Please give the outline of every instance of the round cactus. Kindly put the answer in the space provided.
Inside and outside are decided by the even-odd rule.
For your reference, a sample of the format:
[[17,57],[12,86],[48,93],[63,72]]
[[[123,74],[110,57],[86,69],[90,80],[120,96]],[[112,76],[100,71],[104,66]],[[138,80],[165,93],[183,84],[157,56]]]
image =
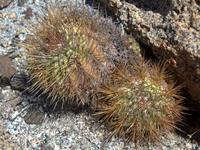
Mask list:
[[30,75],[30,79],[35,81],[31,89],[37,93],[38,91],[43,90],[43,93],[47,93],[52,97],[52,102],[58,102],[59,100],[66,101],[70,99],[71,101],[75,100],[79,104],[84,104],[88,103],[88,99],[89,93],[97,82],[98,82],[108,69],[109,61],[105,52],[106,43],[108,43],[110,34],[107,33],[106,23],[99,18],[102,17],[98,14],[94,14],[85,7],[78,8],[77,5],[73,6],[67,3],[68,9],[66,13],[63,8],[57,4],[57,8],[53,7],[53,4],[46,8],[46,12],[43,16],[38,18],[38,22],[34,23],[30,21],[28,22],[31,29],[32,34],[28,40],[23,45],[27,50],[27,65],[26,69],[28,69]]
[[[135,142],[140,141],[159,141],[159,137],[165,135],[169,131],[174,131],[175,128],[178,129],[177,124],[181,123],[182,110],[186,109],[181,105],[183,100],[179,92],[181,86],[176,87],[169,74],[165,72],[166,67],[160,63],[152,65],[151,66],[149,62],[145,62],[142,58],[137,63],[133,61],[133,63],[128,65],[122,65],[111,75],[111,79],[108,83],[104,83],[98,88],[99,96],[98,110],[97,114],[101,120],[102,123],[104,123],[106,128],[111,131],[111,134],[106,138],[110,139],[112,136],[117,135],[122,138],[127,142],[131,141]],[[168,84],[164,81],[166,80]]]

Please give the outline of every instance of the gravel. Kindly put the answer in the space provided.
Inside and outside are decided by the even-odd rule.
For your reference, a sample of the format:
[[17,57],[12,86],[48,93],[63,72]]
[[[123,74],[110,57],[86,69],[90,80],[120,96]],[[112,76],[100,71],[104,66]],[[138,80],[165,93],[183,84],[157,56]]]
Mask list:
[[[182,150],[191,149],[196,149],[200,150],[198,143],[193,141],[189,138],[185,138],[177,134],[170,133],[168,138],[162,138],[163,145],[159,146],[151,143],[147,144],[146,143],[142,144],[137,147],[134,143],[130,143],[124,147],[123,140],[116,138],[112,138],[111,141],[103,146],[102,143],[104,140],[106,132],[103,128],[103,126],[99,126],[94,120],[91,113],[84,109],[78,111],[73,111],[73,109],[51,111],[52,108],[48,106],[45,103],[39,104],[38,101],[45,101],[45,96],[37,98],[25,91],[22,97],[20,91],[12,90],[10,86],[0,88],[0,149],[20,149],[57,150],[63,149],[84,150],[91,150],[102,149],[109,150],[132,149],[130,150],[139,149],[154,149],[152,150],[161,149],[168,150],[173,149]],[[9,6],[1,10],[0,11],[0,32],[1,36],[0,41],[0,55],[6,55],[10,57],[17,71],[24,71],[21,67],[25,62],[26,57],[23,48],[15,47],[15,40],[23,41],[28,33],[27,26],[24,22],[25,12],[30,7],[33,13],[32,21],[35,22],[37,14],[42,14],[42,9],[44,9],[46,3],[52,2],[49,0],[29,0],[22,6],[18,6],[18,1],[14,0]],[[59,3],[65,4],[65,0],[58,0]]]

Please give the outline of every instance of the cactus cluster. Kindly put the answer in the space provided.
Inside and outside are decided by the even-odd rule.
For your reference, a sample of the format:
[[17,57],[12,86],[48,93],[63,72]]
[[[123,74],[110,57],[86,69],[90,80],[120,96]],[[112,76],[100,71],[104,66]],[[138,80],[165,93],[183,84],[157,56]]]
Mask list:
[[122,33],[120,29],[112,22],[106,18],[103,19],[100,13],[95,14],[84,6],[79,8],[77,4],[74,5],[67,3],[67,12],[59,5],[55,8],[50,4],[43,16],[38,18],[38,23],[28,22],[32,35],[26,42],[21,45],[27,49],[27,64],[26,68],[30,76],[30,80],[35,82],[30,89],[36,93],[42,91],[52,97],[52,102],[67,101],[83,105],[87,104],[96,109],[96,114],[100,120],[111,133],[108,137],[108,139],[116,135],[123,138],[127,142],[141,140],[149,141],[159,140],[159,136],[168,131],[173,131],[177,124],[181,122],[183,106],[182,105],[183,98],[179,94],[180,86],[176,87],[174,82],[170,79],[170,75],[165,72],[165,65],[150,65],[150,62],[145,62],[143,58],[137,53],[138,47],[133,39],[125,33]]

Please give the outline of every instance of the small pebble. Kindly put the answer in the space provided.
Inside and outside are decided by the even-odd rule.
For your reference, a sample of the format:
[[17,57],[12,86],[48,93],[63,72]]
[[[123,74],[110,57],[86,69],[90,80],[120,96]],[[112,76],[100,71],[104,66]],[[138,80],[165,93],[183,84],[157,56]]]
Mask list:
[[12,13],[9,15],[10,19],[15,18],[18,16],[14,13]]
[[186,148],[188,149],[192,149],[192,144],[190,143],[186,143]]

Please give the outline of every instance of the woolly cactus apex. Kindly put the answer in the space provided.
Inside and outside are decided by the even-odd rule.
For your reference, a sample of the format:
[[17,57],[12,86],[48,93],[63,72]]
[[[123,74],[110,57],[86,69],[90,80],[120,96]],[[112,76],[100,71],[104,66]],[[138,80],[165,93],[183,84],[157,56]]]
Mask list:
[[[176,129],[180,129],[176,125],[182,122],[182,112],[185,108],[181,105],[183,101],[183,99],[180,95],[179,91],[181,86],[175,87],[175,83],[171,80],[171,76],[165,72],[165,65],[158,64],[150,65],[150,63],[145,61],[142,59],[136,63],[134,62],[130,65],[126,65],[122,66],[115,71],[115,73],[111,74],[112,80],[107,83],[103,83],[101,87],[98,89],[99,95],[99,102],[97,115],[99,116],[101,122],[104,123],[106,128],[111,131],[111,134],[106,138],[110,139],[112,136],[117,135],[122,138],[127,142],[131,141],[135,142],[142,141],[161,141],[158,139],[162,136],[165,136],[168,131],[172,132]],[[164,81],[166,80],[168,84]]]
[[73,6],[67,3],[67,12],[64,12],[64,8],[57,4],[57,8],[53,7],[53,4],[50,4],[43,16],[39,16],[38,23],[29,22],[30,29],[32,33],[31,38],[23,45],[27,50],[27,60],[28,64],[26,68],[28,69],[30,75],[30,79],[36,81],[31,88],[36,93],[43,89],[43,93],[47,93],[52,97],[52,102],[65,101],[69,100],[74,102],[74,100],[79,104],[89,104],[88,96],[92,89],[105,73],[108,70],[109,60],[104,50],[109,40],[110,36],[107,31],[106,21],[101,21],[101,15],[97,14],[95,15],[84,6],[79,9],[77,5]]

